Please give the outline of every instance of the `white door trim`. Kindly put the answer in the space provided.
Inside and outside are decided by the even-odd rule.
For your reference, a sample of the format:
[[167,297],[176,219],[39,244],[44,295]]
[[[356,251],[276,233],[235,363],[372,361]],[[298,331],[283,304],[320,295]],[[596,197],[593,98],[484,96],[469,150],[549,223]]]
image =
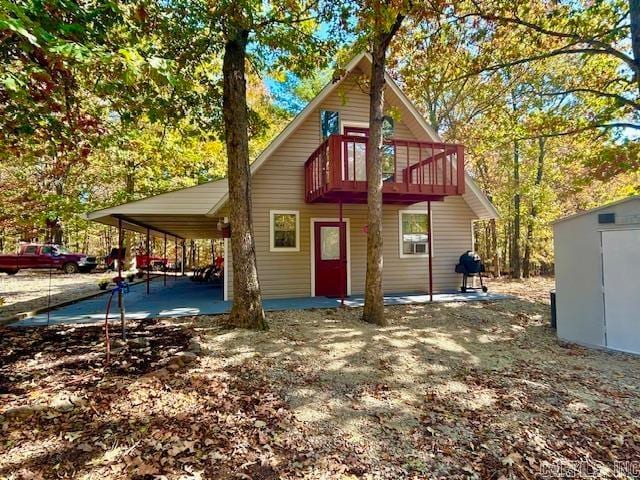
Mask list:
[[340,130],[342,135],[344,135],[345,127],[364,128],[370,128],[370,126],[369,122],[352,121],[346,120],[340,120]]
[[[336,217],[332,218],[310,218],[310,246],[311,296],[315,298],[315,222],[340,222],[339,218]],[[351,295],[351,267],[350,252],[351,254],[350,245],[350,219],[347,217],[343,217],[343,222],[345,223],[346,235],[346,250],[347,264],[346,268],[347,278],[347,296]]]

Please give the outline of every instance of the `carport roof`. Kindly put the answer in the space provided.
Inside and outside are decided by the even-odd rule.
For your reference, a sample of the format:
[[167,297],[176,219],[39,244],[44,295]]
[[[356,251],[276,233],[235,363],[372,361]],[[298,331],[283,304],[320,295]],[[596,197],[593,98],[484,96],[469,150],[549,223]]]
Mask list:
[[106,225],[117,226],[120,218],[123,222],[124,228],[142,233],[146,232],[147,227],[154,231],[156,235],[165,233],[182,238],[220,238],[220,233],[217,229],[217,221],[216,210],[212,210],[213,206],[218,204],[227,192],[227,180],[223,179],[158,195],[89,213],[86,218]]

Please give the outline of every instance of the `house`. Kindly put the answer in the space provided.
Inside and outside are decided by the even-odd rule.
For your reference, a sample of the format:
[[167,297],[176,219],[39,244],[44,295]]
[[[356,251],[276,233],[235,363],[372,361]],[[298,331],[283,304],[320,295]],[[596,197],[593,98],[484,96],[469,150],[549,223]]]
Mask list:
[[[362,293],[365,285],[367,223],[365,165],[369,107],[369,97],[363,82],[371,71],[370,55],[360,54],[349,63],[342,78],[326,86],[259,156],[251,166],[254,229],[258,270],[263,296],[269,298],[348,295]],[[464,169],[463,146],[444,143],[387,74],[386,101],[384,168],[384,288],[386,292],[425,292],[428,288],[430,250],[434,292],[456,290],[460,277],[453,271],[459,256],[473,246],[472,221],[498,217],[495,209]],[[90,213],[87,218],[109,225],[118,225],[142,232],[147,228],[178,238],[221,238],[221,231],[217,226],[226,220],[228,209],[227,180],[223,179]],[[225,239],[226,264],[224,298],[231,299],[232,257]]]
[[616,202],[560,219],[553,223],[555,257],[557,334],[559,339],[588,346],[636,353],[640,353],[640,297],[638,293],[638,273],[640,269],[640,196],[632,196]]

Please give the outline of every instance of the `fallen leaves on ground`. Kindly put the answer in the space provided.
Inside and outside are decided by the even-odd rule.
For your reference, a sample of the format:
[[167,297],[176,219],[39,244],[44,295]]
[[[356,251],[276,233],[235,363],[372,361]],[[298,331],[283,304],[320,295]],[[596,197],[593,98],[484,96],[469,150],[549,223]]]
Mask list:
[[359,321],[360,309],[277,312],[270,315],[268,333],[223,328],[224,317],[199,317],[160,323],[150,320],[131,326],[129,341],[116,343],[112,365],[105,367],[102,330],[96,326],[2,331],[0,379],[1,408],[0,478],[268,479],[285,478],[350,479],[403,479],[446,478],[511,479],[557,478],[560,467],[577,478],[631,478],[629,462],[640,458],[640,358],[558,345],[548,323],[548,305],[521,299],[495,302],[396,306],[387,309],[389,327],[379,328]]

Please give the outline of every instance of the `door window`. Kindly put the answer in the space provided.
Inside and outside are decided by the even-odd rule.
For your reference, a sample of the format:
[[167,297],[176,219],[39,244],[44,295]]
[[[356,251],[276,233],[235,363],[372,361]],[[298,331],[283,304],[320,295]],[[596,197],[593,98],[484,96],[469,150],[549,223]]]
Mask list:
[[320,228],[321,260],[340,260],[340,228],[337,226],[324,226]]
[[30,254],[32,255],[37,253],[37,247],[35,246],[27,246],[24,251],[24,254]]

